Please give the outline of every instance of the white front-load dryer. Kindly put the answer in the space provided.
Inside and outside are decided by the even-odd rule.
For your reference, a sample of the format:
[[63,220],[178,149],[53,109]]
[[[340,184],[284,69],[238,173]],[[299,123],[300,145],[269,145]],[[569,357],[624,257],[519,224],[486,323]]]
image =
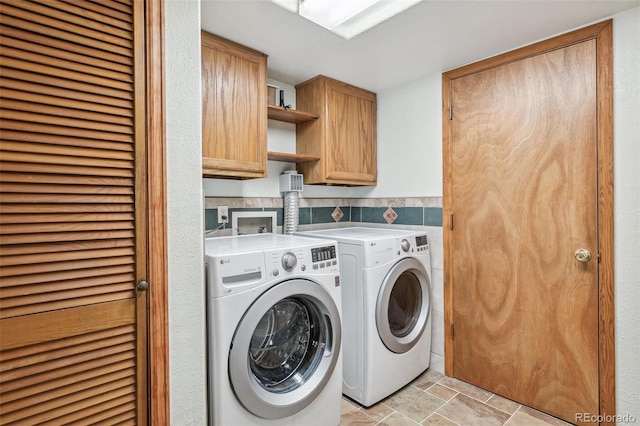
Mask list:
[[207,287],[209,424],[219,426],[270,425],[318,425],[337,426],[340,421],[341,397],[341,297],[337,242],[273,234],[246,235],[205,239],[205,262]]
[[343,305],[343,393],[363,405],[370,406],[405,386],[428,368],[430,360],[431,340],[431,301],[430,260],[428,240],[424,232],[377,228],[354,227],[302,232],[298,235],[338,240],[339,244]]

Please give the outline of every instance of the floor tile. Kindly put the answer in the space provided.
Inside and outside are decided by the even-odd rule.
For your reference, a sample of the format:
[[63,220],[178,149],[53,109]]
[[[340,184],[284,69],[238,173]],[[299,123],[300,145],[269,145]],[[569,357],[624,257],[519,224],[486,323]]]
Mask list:
[[444,386],[438,384],[434,384],[434,385],[427,389],[426,392],[439,398],[443,400],[447,401],[453,397],[458,394],[458,392]]
[[382,402],[386,405],[415,421],[421,422],[446,402],[423,391],[416,387],[410,385],[402,389]]
[[393,413],[382,421],[383,422],[378,423],[378,426],[417,426],[420,424],[397,412]]
[[458,379],[450,377],[444,377],[437,383],[447,387],[483,402],[487,401],[492,395],[492,393],[468,383],[462,381]]
[[377,421],[368,416],[363,412],[358,410],[345,413],[343,413],[341,417],[340,426],[373,426],[377,424]]
[[411,384],[423,390],[425,390],[446,376],[438,372],[431,369],[429,369],[415,379]]
[[507,423],[508,426],[547,426],[551,425],[556,426],[567,426],[571,424],[554,417],[525,406],[521,406],[515,413]]
[[360,409],[360,407],[355,405],[353,402],[343,397],[341,403],[341,413],[344,414],[352,411],[356,411]]
[[463,426],[469,425],[478,426],[501,426],[509,419],[509,415],[497,409],[482,403],[464,394],[458,394],[458,395],[445,404],[445,405],[437,410],[437,413]]
[[369,416],[373,418],[374,420],[379,421],[387,417],[394,412],[394,410],[382,403],[378,403],[368,408],[363,407],[361,410]]
[[521,405],[521,404],[494,394],[493,396],[486,401],[486,404],[490,405],[500,410],[509,414],[513,414]]
[[457,423],[455,423],[443,417],[436,413],[435,413],[430,416],[424,421],[423,420],[422,425],[427,426],[457,426]]

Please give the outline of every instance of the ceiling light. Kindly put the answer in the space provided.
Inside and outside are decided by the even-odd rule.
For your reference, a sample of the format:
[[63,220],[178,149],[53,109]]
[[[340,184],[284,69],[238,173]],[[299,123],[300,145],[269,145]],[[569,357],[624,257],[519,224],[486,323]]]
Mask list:
[[351,38],[375,26],[397,14],[418,3],[423,0],[270,0],[284,8],[316,23],[347,39]]

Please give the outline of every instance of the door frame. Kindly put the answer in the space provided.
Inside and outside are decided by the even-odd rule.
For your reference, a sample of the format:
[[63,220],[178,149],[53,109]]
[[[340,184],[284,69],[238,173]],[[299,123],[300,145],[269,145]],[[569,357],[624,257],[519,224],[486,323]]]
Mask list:
[[166,165],[165,120],[164,47],[164,0],[146,0],[145,5],[144,23],[146,67],[146,113],[147,187],[147,200],[145,208],[147,212],[146,224],[148,232],[147,273],[149,285],[148,294],[148,384],[148,425],[170,425],[169,404],[169,359],[168,336],[168,293],[167,216]]
[[612,19],[596,24],[443,73],[442,79],[443,171],[443,227],[444,261],[445,374],[453,377],[453,337],[449,331],[453,322],[453,281],[452,210],[452,158],[450,142],[450,118],[451,82],[455,79],[589,40],[595,40],[597,52],[597,168],[598,210],[597,214],[599,267],[598,313],[599,317],[599,355],[598,359],[599,381],[599,415],[615,415],[615,387],[614,280],[613,199],[613,76],[612,53]]

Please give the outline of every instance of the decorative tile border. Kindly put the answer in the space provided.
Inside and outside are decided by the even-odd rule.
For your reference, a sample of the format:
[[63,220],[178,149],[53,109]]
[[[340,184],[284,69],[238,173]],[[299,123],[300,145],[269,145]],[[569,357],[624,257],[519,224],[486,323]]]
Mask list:
[[356,206],[361,207],[393,207],[394,211],[398,207],[437,207],[442,208],[442,197],[410,197],[408,198],[357,198],[349,199],[348,205],[352,207]]
[[[442,201],[440,197],[423,197],[418,198],[358,199],[329,198],[309,199],[300,198],[299,209],[299,225],[331,224],[340,223],[362,223],[400,225],[427,226],[442,227]],[[282,198],[236,198],[208,197],[205,200],[205,225],[207,230],[214,229],[220,225],[217,221],[217,205],[227,205],[231,216],[236,211],[277,211],[277,226],[283,226],[284,211]],[[223,228],[231,229],[231,221]],[[337,213],[338,207],[342,215]]]

